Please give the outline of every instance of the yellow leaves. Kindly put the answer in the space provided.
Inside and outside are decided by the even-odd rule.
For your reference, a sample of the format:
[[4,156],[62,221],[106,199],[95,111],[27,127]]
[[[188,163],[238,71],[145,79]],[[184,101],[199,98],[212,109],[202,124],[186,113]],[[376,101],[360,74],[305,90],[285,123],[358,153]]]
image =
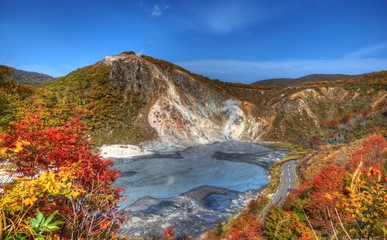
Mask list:
[[385,228],[387,223],[385,221],[387,218],[387,186],[386,182],[382,181],[382,172],[374,167],[371,167],[368,172],[364,173],[359,172],[355,172],[350,187],[346,189],[349,191],[349,197],[345,199],[343,204],[346,212],[350,213],[355,220],[365,226],[362,230],[363,233],[380,233],[381,229]]
[[67,193],[64,195],[68,198],[77,198],[81,192],[82,191],[71,191]]
[[326,193],[325,196],[327,199],[332,200],[336,198],[337,199],[341,197],[339,192],[337,191],[330,193]]
[[0,148],[0,155],[5,154],[7,150],[7,148]]
[[12,152],[17,153],[23,150],[24,147],[29,145],[31,144],[27,141],[22,140],[18,140],[15,145],[15,149],[14,147],[11,151],[14,151]]
[[[15,143],[15,147],[0,147],[0,154],[11,153],[17,153],[23,150],[25,146],[27,146],[32,145],[27,141],[18,139]],[[4,140],[0,139],[0,146],[2,146],[4,142]]]
[[25,204],[23,205],[30,206],[34,205],[37,200],[38,199],[34,196],[30,196],[32,197],[26,197],[23,202]]
[[330,193],[326,193],[325,197],[326,195],[326,199],[327,198],[330,200],[334,199],[333,198],[333,197]]
[[[11,189],[7,190],[0,199],[0,208],[5,209],[11,209],[13,213],[15,211],[19,211],[23,209],[35,205],[39,201],[41,201],[48,197],[63,196],[67,198],[75,198],[85,190],[74,188],[71,180],[73,176],[64,169],[60,169],[62,170],[56,173],[52,171],[44,172],[39,175],[34,179],[20,178],[16,178],[13,185]],[[67,181],[63,181],[64,178]]]
[[[0,155],[5,154],[7,152],[8,148],[4,147],[0,147]],[[4,142],[4,140],[2,139],[0,139],[0,146],[2,146]]]

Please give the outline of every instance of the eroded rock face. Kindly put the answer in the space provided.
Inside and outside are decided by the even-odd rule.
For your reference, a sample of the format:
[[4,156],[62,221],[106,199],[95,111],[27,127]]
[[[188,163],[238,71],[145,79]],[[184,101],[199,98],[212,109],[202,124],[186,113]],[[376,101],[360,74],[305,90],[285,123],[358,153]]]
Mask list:
[[282,141],[305,129],[319,129],[322,123],[331,120],[340,115],[343,109],[355,112],[379,108],[385,101],[387,94],[385,90],[374,91],[371,86],[367,92],[363,88],[355,89],[348,89],[339,86],[329,87],[322,86],[263,89],[245,86],[241,87],[231,84],[211,85],[209,81],[202,81],[184,69],[166,62],[148,57],[143,57],[132,54],[125,54],[106,58],[101,63],[113,66],[110,75],[111,87],[122,95],[124,100],[135,104],[139,103],[133,125],[141,131],[155,132],[156,138],[148,140],[160,140],[171,143],[178,143],[182,145],[195,145],[230,139],[254,141],[267,140]]
[[157,97],[157,93],[160,93],[165,91],[167,87],[167,80],[160,70],[155,66],[140,58],[135,55],[125,57],[123,56],[107,57],[105,59],[106,63],[112,65],[112,69],[110,73],[110,77],[113,81],[115,87],[119,88],[124,89],[124,93],[138,94],[141,98],[145,98],[152,99]]
[[206,84],[199,81],[186,72],[178,69],[170,71],[165,71],[156,65],[138,56],[133,55],[105,57],[104,63],[112,66],[110,77],[112,81],[112,86],[123,94],[124,99],[133,98],[134,93],[138,101],[146,102],[137,117],[139,124],[148,125],[156,131],[159,138],[163,141],[188,145],[204,144],[229,139],[243,139],[247,137],[253,140],[258,140],[262,133],[261,125],[264,120],[253,116],[252,111],[254,104],[240,101],[224,94],[218,93],[209,88]]

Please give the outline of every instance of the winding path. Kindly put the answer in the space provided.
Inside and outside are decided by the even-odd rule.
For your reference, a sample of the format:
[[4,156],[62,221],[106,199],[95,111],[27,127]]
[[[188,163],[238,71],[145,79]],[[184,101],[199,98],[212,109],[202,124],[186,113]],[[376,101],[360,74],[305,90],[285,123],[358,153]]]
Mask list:
[[296,182],[295,181],[297,178],[296,169],[297,161],[295,160],[291,160],[286,162],[281,165],[281,177],[279,189],[273,197],[271,201],[273,203],[279,205],[283,202],[288,195],[291,189],[292,189],[296,186]]
[[286,162],[281,165],[281,176],[280,185],[278,190],[271,199],[269,204],[262,210],[260,220],[263,221],[272,203],[273,204],[280,205],[285,199],[289,194],[290,190],[296,187],[296,182],[295,180],[297,179],[296,166],[299,162],[296,160],[291,160]]

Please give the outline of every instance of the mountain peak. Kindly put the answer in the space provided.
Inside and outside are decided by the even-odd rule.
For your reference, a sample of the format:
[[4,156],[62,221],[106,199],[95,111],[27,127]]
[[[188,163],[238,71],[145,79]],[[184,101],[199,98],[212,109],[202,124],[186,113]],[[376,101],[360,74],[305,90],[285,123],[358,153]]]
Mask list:
[[123,52],[117,55],[110,56],[106,56],[103,60],[104,63],[108,65],[112,65],[114,61],[115,62],[120,60],[124,60],[126,59],[136,57],[140,57],[137,54],[132,51],[128,52]]

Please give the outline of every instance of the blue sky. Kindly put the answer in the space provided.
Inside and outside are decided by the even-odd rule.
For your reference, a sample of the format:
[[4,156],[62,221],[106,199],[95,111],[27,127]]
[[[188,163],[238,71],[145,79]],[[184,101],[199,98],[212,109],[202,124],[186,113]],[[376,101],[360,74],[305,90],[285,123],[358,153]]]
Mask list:
[[299,77],[314,73],[340,73],[355,74],[387,69],[387,0],[381,0],[190,0],[166,0],[162,1],[150,0],[65,0],[0,0],[0,64],[6,65],[25,70],[47,73],[56,77],[65,75],[78,68],[93,64],[106,56],[118,54],[124,51],[133,51],[175,63],[193,72],[226,81],[250,83],[261,79],[283,77]]

